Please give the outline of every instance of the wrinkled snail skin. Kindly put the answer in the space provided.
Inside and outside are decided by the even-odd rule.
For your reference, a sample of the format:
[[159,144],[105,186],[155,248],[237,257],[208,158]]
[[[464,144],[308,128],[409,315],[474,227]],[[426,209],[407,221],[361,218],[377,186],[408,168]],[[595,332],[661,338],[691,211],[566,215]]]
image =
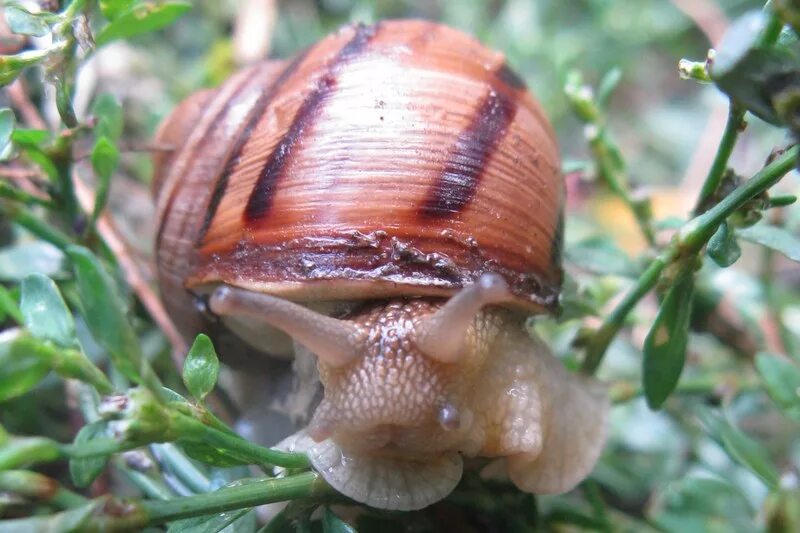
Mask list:
[[307,450],[313,463],[332,486],[358,501],[386,509],[418,509],[445,497],[460,480],[463,456],[507,457],[509,476],[523,491],[563,493],[589,474],[603,446],[608,406],[605,390],[597,382],[570,374],[524,327],[525,313],[553,312],[560,292],[563,188],[554,133],[538,104],[499,54],[457,30],[425,21],[386,21],[370,26],[347,26],[285,62],[270,61],[240,72],[219,88],[196,93],[177,108],[161,126],[156,141],[176,148],[157,157],[154,185],[158,214],[156,241],[159,281],[166,306],[187,338],[206,329],[235,338],[238,363],[309,352],[315,355],[325,394],[306,431],[285,441],[283,447]]

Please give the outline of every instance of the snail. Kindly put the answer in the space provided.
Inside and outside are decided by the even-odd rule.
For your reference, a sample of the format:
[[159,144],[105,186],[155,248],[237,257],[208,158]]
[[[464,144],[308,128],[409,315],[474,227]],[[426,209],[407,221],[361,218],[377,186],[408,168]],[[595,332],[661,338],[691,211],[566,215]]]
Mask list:
[[561,259],[563,186],[555,135],[541,108],[502,57],[460,31],[427,21],[402,20],[344,27],[287,61],[268,61],[243,70],[218,88],[190,95],[160,126],[156,141],[176,148],[157,156],[153,181],[158,213],[156,243],[160,288],[169,312],[187,337],[209,326],[211,317],[226,331],[275,358],[313,353],[325,393],[306,429],[281,443],[285,449],[306,451],[316,470],[339,492],[376,508],[408,510],[422,508],[450,494],[462,475],[462,457],[505,457],[509,478],[523,491],[542,493],[566,492],[588,475],[603,448],[609,402],[603,385],[571,373],[525,327],[526,315],[555,312],[562,278]]

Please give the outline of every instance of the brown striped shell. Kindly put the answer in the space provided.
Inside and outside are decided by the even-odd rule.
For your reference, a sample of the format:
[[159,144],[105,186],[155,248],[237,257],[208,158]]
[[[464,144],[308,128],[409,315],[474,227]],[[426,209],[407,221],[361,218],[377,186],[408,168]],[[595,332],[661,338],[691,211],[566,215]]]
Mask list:
[[504,57],[457,30],[426,21],[387,21],[371,26],[351,25],[315,44],[288,62],[266,62],[239,73],[217,89],[197,93],[184,102],[160,128],[157,141],[177,148],[157,161],[154,187],[158,210],[157,257],[164,298],[184,328],[192,328],[185,289],[200,294],[222,283],[302,301],[371,299],[398,296],[449,296],[487,272],[497,272],[507,280],[515,297],[507,304],[538,313],[555,309],[561,281],[560,259],[563,191],[556,140],[548,120],[519,77],[505,64]]

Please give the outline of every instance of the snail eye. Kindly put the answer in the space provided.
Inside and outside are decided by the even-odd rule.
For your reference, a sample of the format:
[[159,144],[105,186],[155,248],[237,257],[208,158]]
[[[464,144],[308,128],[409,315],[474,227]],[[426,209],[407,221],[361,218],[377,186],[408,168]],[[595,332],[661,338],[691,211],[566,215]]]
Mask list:
[[442,428],[448,431],[453,431],[458,429],[460,425],[460,412],[455,406],[449,403],[446,403],[440,407],[438,415],[438,420]]

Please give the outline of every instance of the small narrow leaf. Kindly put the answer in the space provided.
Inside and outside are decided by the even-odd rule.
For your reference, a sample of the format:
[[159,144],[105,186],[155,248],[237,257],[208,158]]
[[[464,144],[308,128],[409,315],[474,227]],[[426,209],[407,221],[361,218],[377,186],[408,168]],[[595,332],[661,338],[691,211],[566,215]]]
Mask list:
[[117,39],[126,39],[138,35],[155,31],[171,24],[191,8],[191,4],[187,2],[166,2],[158,4],[148,2],[136,4],[127,11],[121,14],[100,31],[96,38],[96,43],[98,47]]
[[82,313],[95,340],[107,350],[114,365],[123,375],[136,382],[141,382],[139,370],[142,360],[141,348],[137,337],[124,311],[126,305],[118,293],[114,282],[95,256],[88,249],[78,246],[69,246],[66,251],[72,262],[82,306]]
[[341,518],[331,511],[329,507],[325,507],[322,523],[324,533],[357,533],[355,528],[344,522]]
[[23,146],[38,146],[46,141],[50,139],[50,133],[46,130],[18,128],[13,131],[11,139],[14,143]]
[[9,150],[11,137],[15,127],[15,115],[9,108],[0,109],[0,161]]
[[763,353],[757,356],[756,367],[764,384],[766,391],[778,407],[790,418],[800,421],[800,367],[787,360],[771,355]]
[[37,385],[47,375],[51,367],[47,352],[43,352],[39,342],[23,334],[18,330],[6,330],[0,336],[0,402],[19,396],[27,392]]
[[710,258],[721,267],[725,268],[734,264],[741,257],[741,250],[734,234],[727,222],[723,222],[708,242],[707,251]]
[[106,137],[112,141],[117,141],[122,134],[123,126],[123,115],[122,108],[116,98],[112,94],[105,93],[97,97],[92,107],[92,114],[96,117],[97,123],[94,130],[96,138]]
[[63,347],[73,346],[75,342],[75,327],[73,318],[56,285],[51,279],[44,275],[36,273],[29,276],[24,279],[21,286],[21,294],[20,309],[23,315],[26,328],[36,337],[51,341]]
[[702,409],[697,413],[700,419],[712,435],[719,439],[730,456],[758,476],[770,489],[777,489],[779,482],[779,476],[777,470],[765,453],[764,448],[758,443],[747,436],[722,417],[706,409]]
[[596,100],[601,107],[606,107],[612,93],[622,79],[622,70],[618,67],[614,67],[604,75],[598,86]]
[[4,9],[6,21],[10,30],[14,33],[38,37],[42,37],[51,32],[47,21],[55,20],[54,14],[46,13],[36,14],[28,11],[20,6],[15,5],[13,6],[8,6]]
[[104,208],[106,204],[112,176],[118,162],[119,154],[117,147],[106,137],[100,137],[95,144],[91,156],[92,165],[98,177],[97,191],[92,216],[92,221],[96,220]]
[[176,521],[171,524],[166,533],[217,533],[226,529],[250,511],[249,507],[220,513],[212,515],[200,516]]
[[[78,487],[83,488],[88,487],[100,474],[104,470],[109,459],[109,456],[93,456],[95,457],[77,458],[70,459],[69,464],[70,475],[74,484]],[[96,439],[104,439],[108,437],[106,430],[107,423],[104,421],[99,421],[83,426],[76,436],[74,442],[76,446],[88,443]]]
[[758,224],[748,228],[736,230],[737,235],[741,238],[748,241],[756,243],[774,250],[782,254],[793,261],[800,261],[800,239],[785,229],[766,224]]
[[2,312],[3,320],[9,317],[11,317],[17,324],[22,325],[24,321],[24,318],[20,310],[16,300],[9,290],[4,286],[0,285],[0,312]]
[[663,301],[653,325],[644,341],[643,352],[643,382],[645,396],[650,409],[658,409],[672,392],[677,384],[685,362],[694,285],[694,275],[692,270],[688,269],[678,274],[673,285]]
[[99,4],[101,11],[106,18],[110,20],[114,19],[123,13],[129,10],[134,1],[135,0],[100,0]]
[[219,370],[219,361],[211,340],[205,334],[200,334],[196,338],[185,360],[183,370],[183,380],[188,390],[197,401],[201,401],[215,386]]

